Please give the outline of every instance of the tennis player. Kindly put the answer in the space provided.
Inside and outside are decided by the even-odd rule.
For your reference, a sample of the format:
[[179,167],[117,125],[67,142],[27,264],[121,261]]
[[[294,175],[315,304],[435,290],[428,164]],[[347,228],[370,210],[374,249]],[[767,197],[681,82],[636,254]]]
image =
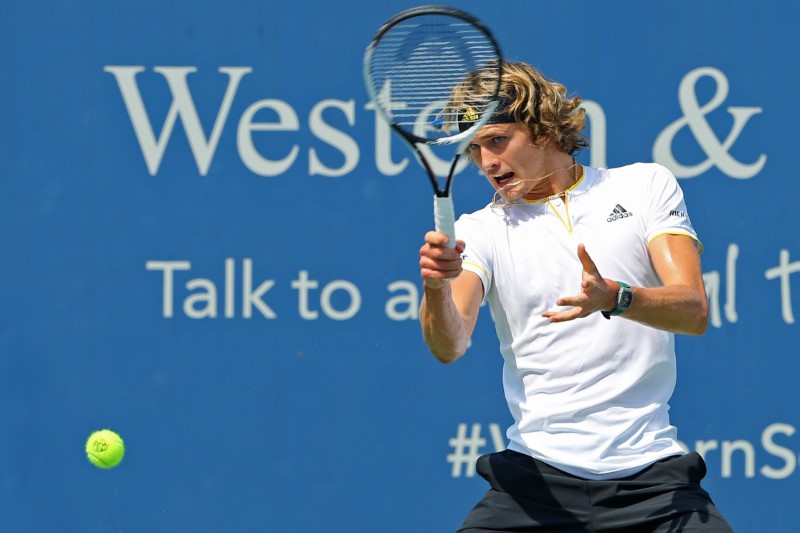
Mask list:
[[[732,532],[701,483],[707,471],[702,457],[681,447],[667,411],[676,380],[674,333],[700,335],[707,329],[708,310],[699,255],[702,247],[688,216],[684,196],[674,176],[661,165],[640,163],[610,170],[579,165],[573,156],[589,144],[582,134],[586,118],[578,97],[569,97],[565,86],[546,79],[529,64],[504,64],[501,106],[473,140],[468,153],[495,191],[494,201],[482,210],[460,217],[456,225],[457,247],[448,249],[445,234],[429,231],[419,253],[424,292],[420,315],[424,338],[433,355],[446,364],[464,355],[484,298],[491,306],[504,365],[502,382],[514,424],[507,430],[508,450],[479,457],[477,468],[491,488],[467,516],[459,531],[472,533],[509,531]],[[458,127],[467,128],[476,115],[464,110]]]

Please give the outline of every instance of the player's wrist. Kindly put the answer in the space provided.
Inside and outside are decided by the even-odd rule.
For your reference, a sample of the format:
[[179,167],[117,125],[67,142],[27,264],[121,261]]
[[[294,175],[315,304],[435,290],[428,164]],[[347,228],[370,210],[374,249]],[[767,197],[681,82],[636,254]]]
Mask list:
[[604,310],[600,313],[607,319],[621,314],[628,310],[633,301],[633,291],[628,284],[620,281],[611,282],[612,285],[617,285],[618,289],[614,294],[614,305],[612,309],[608,310]]
[[423,278],[423,287],[426,289],[436,290],[440,290],[447,286],[450,280],[445,279]]
[[616,308],[616,302],[617,294],[619,290],[620,286],[618,282],[614,280],[608,279],[604,279],[605,284],[607,289],[606,292],[605,304],[600,310],[605,313],[609,313]]

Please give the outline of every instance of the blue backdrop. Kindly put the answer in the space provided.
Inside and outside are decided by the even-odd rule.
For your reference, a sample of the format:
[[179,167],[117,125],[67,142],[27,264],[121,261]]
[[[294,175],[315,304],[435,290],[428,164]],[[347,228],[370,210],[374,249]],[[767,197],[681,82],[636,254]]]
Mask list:
[[[222,531],[435,533],[453,531],[486,487],[474,471],[475,456],[502,448],[508,419],[500,386],[500,360],[490,316],[484,311],[467,357],[449,367],[437,363],[421,341],[416,314],[420,288],[416,252],[431,221],[430,186],[404,146],[390,135],[369,104],[361,77],[362,51],[380,24],[414,2],[198,0],[120,2],[7,0],[0,5],[0,415],[0,528],[4,531]],[[799,3],[787,1],[540,1],[457,2],[495,30],[508,59],[529,61],[585,99],[592,148],[581,154],[582,163],[614,167],[634,161],[661,161],[680,178],[694,224],[704,243],[703,266],[712,308],[710,329],[703,337],[678,339],[679,382],[670,410],[682,441],[705,456],[709,469],[706,486],[737,532],[787,532],[799,488],[798,337],[800,246],[792,132],[800,116],[796,96]],[[119,468],[103,472],[87,462],[82,447],[90,432],[106,426],[121,433],[128,453]],[[488,203],[492,192],[473,167],[459,175],[453,191],[458,212]]]

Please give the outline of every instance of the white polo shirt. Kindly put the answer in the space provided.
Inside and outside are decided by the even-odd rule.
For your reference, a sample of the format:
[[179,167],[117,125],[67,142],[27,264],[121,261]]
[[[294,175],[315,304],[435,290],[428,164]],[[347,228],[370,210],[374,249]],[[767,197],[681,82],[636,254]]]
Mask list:
[[504,362],[503,388],[514,423],[507,431],[510,449],[533,456],[571,474],[590,479],[606,479],[627,476],[666,456],[685,453],[668,418],[668,401],[674,389],[676,375],[674,335],[618,316],[608,320],[599,313],[564,323],[550,323],[540,315],[555,308],[557,298],[580,294],[582,267],[577,255],[578,243],[583,243],[603,277],[622,281],[638,288],[662,285],[650,262],[648,243],[663,233],[682,234],[698,239],[688,216],[682,192],[674,176],[661,165],[640,163],[616,169],[584,168],[584,176],[569,190],[567,200],[519,204],[505,209],[488,207],[459,218],[455,233],[466,242],[463,268],[480,276],[492,312]]

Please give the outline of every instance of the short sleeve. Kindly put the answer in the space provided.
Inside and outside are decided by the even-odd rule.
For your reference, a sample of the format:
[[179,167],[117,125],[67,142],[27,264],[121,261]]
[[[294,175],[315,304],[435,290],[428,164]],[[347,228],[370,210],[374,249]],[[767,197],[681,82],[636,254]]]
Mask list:
[[475,215],[462,215],[456,222],[455,230],[457,239],[464,241],[466,246],[462,256],[462,268],[479,276],[483,284],[484,298],[488,292],[492,282],[493,260],[493,251],[492,242],[488,235],[486,228]]
[[655,170],[651,181],[650,202],[646,230],[646,238],[648,243],[660,235],[669,234],[687,235],[695,241],[699,251],[702,251],[702,245],[690,219],[682,190],[675,176],[666,168],[657,164],[652,165]]

